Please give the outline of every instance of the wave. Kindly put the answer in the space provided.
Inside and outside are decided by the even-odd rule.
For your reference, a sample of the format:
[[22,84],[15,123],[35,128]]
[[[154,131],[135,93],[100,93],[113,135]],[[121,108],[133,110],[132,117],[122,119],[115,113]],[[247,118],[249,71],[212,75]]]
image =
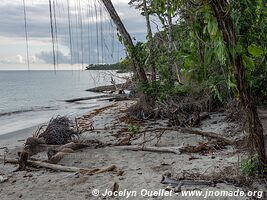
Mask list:
[[0,111],[0,117],[13,115],[18,114],[30,112],[43,111],[45,111],[58,110],[54,107],[47,106],[43,107],[36,107],[24,109],[12,111],[7,112],[3,112],[1,113]]

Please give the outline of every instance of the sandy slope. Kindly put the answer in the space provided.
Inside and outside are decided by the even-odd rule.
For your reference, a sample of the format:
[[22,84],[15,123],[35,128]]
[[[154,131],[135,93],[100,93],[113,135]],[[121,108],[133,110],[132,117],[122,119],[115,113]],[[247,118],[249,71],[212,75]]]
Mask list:
[[[87,199],[126,199],[126,197],[96,197],[91,194],[94,189],[98,189],[103,194],[107,188],[110,191],[115,181],[119,184],[119,191],[136,191],[136,195],[127,199],[204,199],[195,197],[182,197],[181,193],[177,196],[173,194],[171,197],[156,197],[148,196],[142,197],[140,193],[142,189],[146,189],[150,191],[158,191],[167,187],[167,186],[160,183],[162,175],[167,172],[178,174],[182,172],[193,172],[207,174],[220,170],[227,166],[231,166],[237,168],[240,155],[231,147],[211,153],[204,154],[184,154],[178,155],[167,153],[159,153],[139,151],[140,152],[116,150],[114,147],[107,147],[103,149],[85,149],[65,157],[60,163],[64,165],[82,167],[99,167],[108,166],[114,164],[123,170],[124,174],[121,177],[109,172],[88,177],[89,176],[78,175],[62,172],[57,172],[44,169],[33,171],[11,172],[17,167],[9,164],[4,166],[0,163],[0,175],[10,178],[6,183],[0,183],[0,196],[1,200],[24,199],[62,199],[66,200]],[[116,142],[118,139],[111,135],[116,133],[123,127],[127,127],[127,125],[118,119],[124,115],[123,110],[134,102],[118,102],[116,106],[105,111],[96,116],[92,119],[96,131],[85,133],[83,137],[91,139],[98,139],[104,142]],[[159,142],[158,146],[179,146],[182,144],[188,144],[192,145],[207,140],[199,136],[166,131]],[[204,122],[200,128],[204,131],[211,131],[227,135],[225,128],[232,125],[224,122],[222,114],[213,114],[210,119]],[[206,186],[183,186],[181,190],[238,190],[247,190],[247,188],[241,188],[221,183],[214,187]],[[165,121],[159,120],[140,125],[142,127],[161,127],[165,125]],[[245,197],[211,197],[205,199],[250,199]],[[9,157],[15,157],[16,150],[12,150],[9,154]],[[267,191],[267,186],[261,185],[261,189]],[[133,141],[137,144],[141,142],[142,138]],[[147,138],[152,138],[154,134],[147,134]],[[199,159],[189,160],[192,156]],[[153,140],[150,145],[157,143]]]

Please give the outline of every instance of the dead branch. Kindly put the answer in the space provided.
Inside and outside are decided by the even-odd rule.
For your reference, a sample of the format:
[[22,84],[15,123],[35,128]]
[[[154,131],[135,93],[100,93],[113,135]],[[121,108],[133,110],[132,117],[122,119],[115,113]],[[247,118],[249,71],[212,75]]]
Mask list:
[[169,130],[170,131],[176,131],[184,133],[199,135],[207,137],[214,139],[219,140],[223,142],[228,145],[232,145],[235,144],[235,141],[233,141],[222,136],[216,133],[212,132],[205,132],[197,130],[189,129],[190,128],[173,127],[164,127],[166,128],[162,128],[146,129],[139,132],[140,134],[146,132],[150,132],[165,131]]
[[132,146],[117,146],[113,147],[116,149],[123,150],[142,151],[148,151],[155,152],[168,153],[181,154],[180,150],[181,150],[182,147],[159,147],[145,146],[143,147],[135,145],[130,145]]
[[79,170],[80,172],[81,173],[87,175],[93,175],[102,173],[106,172],[113,171],[117,172],[118,170],[117,166],[115,165],[110,165],[112,166],[102,168],[88,169],[84,168]]
[[[46,163],[48,162],[37,161],[29,160],[27,161],[28,165],[30,165],[36,167],[40,167],[56,170],[67,172],[79,172],[83,174],[90,175],[92,175],[110,171],[116,171],[117,169],[116,165],[112,165],[108,167],[98,168],[92,168],[94,169],[86,168],[81,168],[68,166],[64,166],[56,164]],[[19,161],[16,159],[7,159],[6,157],[5,162],[8,163],[15,164],[19,164]],[[2,156],[1,158],[0,156],[0,160],[3,160]]]

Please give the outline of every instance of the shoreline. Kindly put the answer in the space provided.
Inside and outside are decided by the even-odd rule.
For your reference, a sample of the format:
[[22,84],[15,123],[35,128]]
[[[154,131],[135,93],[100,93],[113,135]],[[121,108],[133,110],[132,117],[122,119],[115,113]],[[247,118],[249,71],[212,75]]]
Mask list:
[[41,124],[40,124],[38,125],[37,125],[26,128],[21,129],[7,133],[0,135],[0,147],[14,148],[18,147],[22,147],[22,146],[26,139],[32,135],[37,129]]
[[[41,118],[37,119],[38,123],[33,124],[35,125],[30,125],[26,127],[18,128],[17,130],[13,130],[9,132],[5,132],[2,134],[0,134],[0,149],[1,147],[14,148],[20,146],[18,145],[22,146],[22,145],[28,137],[35,133],[36,130],[43,124],[44,124],[48,123],[51,118],[52,117],[39,117]],[[77,117],[80,117],[94,111],[95,109],[99,109],[105,107],[105,106],[111,104],[108,102],[97,102],[97,105],[91,107],[91,109],[89,109],[84,112],[80,113],[77,113],[73,114]],[[53,114],[52,118],[54,116]]]
[[[145,189],[149,191],[173,191],[176,189],[164,183],[162,178],[171,175],[171,178],[177,178],[192,174],[201,176],[191,180],[191,182],[202,178],[215,177],[219,175],[221,178],[238,177],[238,165],[240,161],[240,154],[234,146],[229,145],[222,148],[205,151],[176,154],[163,152],[135,151],[118,149],[116,146],[108,146],[100,148],[94,148],[90,147],[76,151],[63,157],[58,164],[65,167],[88,168],[102,168],[113,165],[120,169],[122,173],[118,173],[110,171],[93,175],[88,175],[80,173],[66,172],[42,168],[29,169],[28,171],[20,171],[14,172],[18,165],[10,164],[3,165],[0,161],[0,174],[4,177],[8,178],[7,182],[1,183],[0,189],[1,199],[5,200],[12,199],[38,199],[46,200],[55,199],[99,200],[106,191],[111,191],[115,184],[119,186],[118,191],[136,191],[138,194]],[[136,102],[133,101],[111,102],[105,109],[95,109],[84,115],[85,119],[93,123],[94,130],[89,131],[82,133],[82,139],[96,140],[106,143],[115,143],[124,141],[127,137],[125,131],[131,122],[129,122],[125,111]],[[185,145],[198,145],[202,143],[209,142],[210,138],[200,136],[183,132],[167,130],[157,139],[157,132],[152,131],[147,133],[145,137],[147,141],[146,145],[158,148],[163,147],[177,147]],[[201,126],[195,129],[207,132],[212,131],[222,136],[227,137],[227,130],[232,124],[224,121],[224,113],[212,113],[209,119],[204,120]],[[204,191],[246,191],[250,188],[241,182],[237,185],[230,182],[221,181],[213,185],[182,185],[180,190],[194,190],[196,189]],[[153,121],[137,122],[138,126],[143,129],[151,128],[155,129],[167,126],[167,120],[157,120]],[[135,139],[131,141],[131,145],[140,145],[144,141],[143,134],[137,134]],[[254,191],[266,191],[266,185],[256,181],[252,186],[255,186]],[[47,156],[45,151],[33,157],[39,160],[46,160]],[[10,149],[7,158],[14,158],[17,154],[17,149]],[[160,200],[170,200],[174,198],[172,197],[166,195],[156,197]],[[144,197],[139,195],[136,197],[129,197],[129,199],[144,199],[150,196]],[[115,196],[115,200],[125,199],[125,196]],[[99,192],[100,196],[94,196],[95,189]],[[247,200],[247,198],[237,197],[236,200]],[[233,200],[232,196],[223,198],[226,200]],[[15,137],[21,133],[13,133],[11,138]],[[239,137],[244,133],[238,133],[234,135]],[[7,141],[11,141],[8,135],[5,135]],[[187,200],[193,199],[192,197],[183,197]],[[210,200],[215,199],[212,197],[206,197]]]

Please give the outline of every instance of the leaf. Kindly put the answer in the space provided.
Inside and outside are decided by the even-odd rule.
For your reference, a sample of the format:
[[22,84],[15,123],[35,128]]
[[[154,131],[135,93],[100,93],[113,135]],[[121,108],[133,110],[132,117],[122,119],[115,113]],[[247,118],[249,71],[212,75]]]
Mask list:
[[255,57],[258,57],[262,56],[263,52],[264,53],[262,49],[258,47],[254,44],[248,46],[248,51],[251,55]]
[[243,60],[243,63],[246,67],[247,68],[252,71],[255,69],[255,64],[252,58],[249,57],[245,55],[242,56]]
[[217,44],[216,48],[216,52],[218,59],[220,62],[220,63],[225,64],[225,59],[224,50],[224,46],[222,41],[218,41]]
[[211,36],[215,36],[218,30],[217,23],[215,18],[211,18],[209,22],[208,23],[207,27],[208,31]]

